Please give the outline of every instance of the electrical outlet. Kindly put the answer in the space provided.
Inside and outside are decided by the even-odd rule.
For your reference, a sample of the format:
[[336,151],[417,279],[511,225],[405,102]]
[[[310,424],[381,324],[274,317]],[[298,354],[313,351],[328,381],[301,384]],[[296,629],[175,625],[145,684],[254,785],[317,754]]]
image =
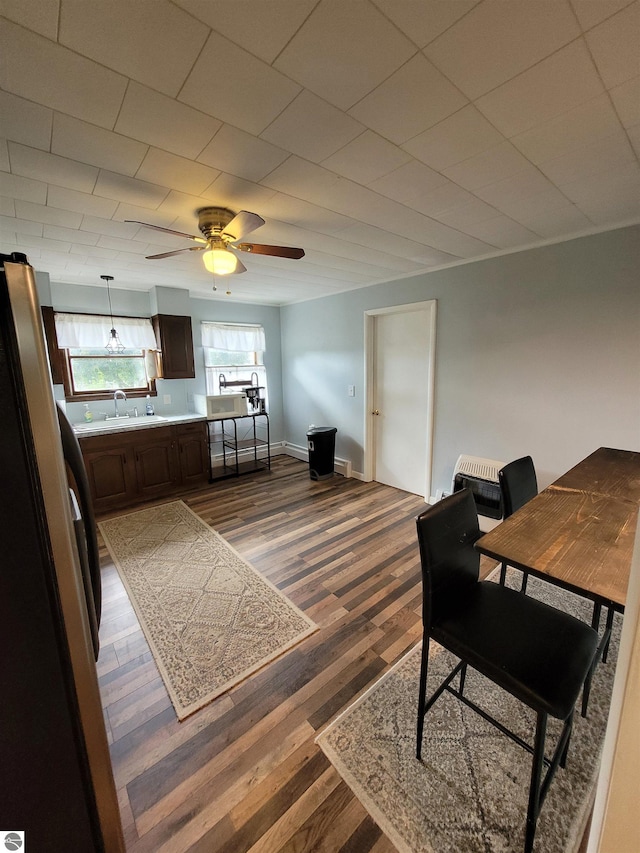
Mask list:
[[353,397],[355,397],[355,385],[349,385],[348,388],[348,396]]
[[170,405],[171,403],[171,396],[168,394],[164,394],[163,397],[163,404],[166,405]]

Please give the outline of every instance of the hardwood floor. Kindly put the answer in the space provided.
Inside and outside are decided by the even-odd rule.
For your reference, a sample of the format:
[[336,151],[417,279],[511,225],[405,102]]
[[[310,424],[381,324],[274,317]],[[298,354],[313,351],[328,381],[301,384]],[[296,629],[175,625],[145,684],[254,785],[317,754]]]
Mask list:
[[421,591],[419,561],[414,518],[425,506],[419,497],[375,483],[365,483],[340,477],[312,483],[305,463],[278,455],[270,472],[217,483],[182,499],[317,623],[321,629],[288,653],[183,722],[179,724],[147,644],[112,561],[101,540],[104,598],[98,671],[127,848],[132,853],[311,853],[391,853],[395,850],[313,741],[318,731],[416,643],[421,633]]

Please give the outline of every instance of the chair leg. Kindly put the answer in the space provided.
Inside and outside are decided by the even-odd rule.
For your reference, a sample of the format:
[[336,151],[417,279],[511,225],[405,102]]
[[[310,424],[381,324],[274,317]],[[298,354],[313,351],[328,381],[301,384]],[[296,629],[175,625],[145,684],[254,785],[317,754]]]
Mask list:
[[607,640],[603,652],[602,659],[603,663],[607,663],[607,659],[610,642],[611,633],[613,625],[614,613],[613,607],[609,607],[607,610],[606,628],[607,636]]
[[[506,576],[507,564],[503,562],[501,566],[499,581],[500,586],[504,586],[506,582]],[[526,592],[528,577],[528,572],[523,572],[521,587],[521,591],[524,595]]]
[[[581,713],[582,717],[586,718],[592,680],[599,658],[597,654],[588,673],[583,687],[583,691]],[[606,640],[601,655],[603,663],[606,663],[614,614],[613,607],[607,608],[607,615],[605,633]],[[600,624],[602,605],[596,601],[593,608],[592,621],[591,625],[594,630],[598,631]]]
[[419,761],[421,759],[422,745],[425,711],[428,668],[429,636],[423,636],[421,660],[418,706],[417,727],[416,756]]
[[465,662],[462,667],[460,671],[459,688],[459,693],[462,697],[464,689],[467,670],[467,663]]
[[587,712],[591,686],[596,664],[596,661],[594,661],[588,673],[583,686],[583,690],[581,712],[581,716],[586,719],[587,716]]
[[532,853],[537,821],[540,808],[541,780],[544,761],[544,754],[547,720],[547,714],[539,712],[537,718],[536,732],[532,760],[531,778],[529,794],[529,800],[526,824],[524,853]]
[[574,709],[571,713],[569,720],[564,723],[568,728],[568,735],[562,753],[559,763],[559,766],[563,769],[565,768],[567,759],[572,730],[573,723]]

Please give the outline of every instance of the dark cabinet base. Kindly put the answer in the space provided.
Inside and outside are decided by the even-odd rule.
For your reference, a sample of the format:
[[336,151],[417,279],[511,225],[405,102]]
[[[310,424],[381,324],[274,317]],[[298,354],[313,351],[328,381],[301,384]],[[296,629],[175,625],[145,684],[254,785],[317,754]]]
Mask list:
[[96,512],[107,511],[205,485],[209,479],[208,442],[206,424],[201,421],[80,438],[80,443]]

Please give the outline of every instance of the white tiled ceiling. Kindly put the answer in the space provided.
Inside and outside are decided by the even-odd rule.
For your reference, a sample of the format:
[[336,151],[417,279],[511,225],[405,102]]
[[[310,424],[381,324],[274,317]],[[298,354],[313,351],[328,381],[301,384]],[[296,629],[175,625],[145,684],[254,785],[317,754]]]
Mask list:
[[[3,0],[0,30],[0,252],[24,252],[37,269],[48,271],[53,281],[99,286],[101,274],[114,275],[114,287],[147,290],[157,285],[184,288],[200,296],[241,301],[280,304],[356,288],[440,266],[640,221],[640,0],[241,0]],[[144,256],[193,246],[183,238],[124,222],[131,219],[197,235],[197,209],[210,205],[255,211],[267,221],[249,240],[304,247],[307,256],[299,261],[241,253],[247,272],[214,291],[198,251],[152,261]]]
[[543,60],[580,36],[580,27],[569,4],[552,0],[509,0],[509,2],[484,2],[477,5],[454,26],[425,48],[424,52],[467,97],[473,99],[495,89]]
[[364,98],[376,87],[381,84],[416,53],[416,46],[368,0],[323,0],[316,5],[308,18],[274,61],[275,67],[313,92],[341,109],[346,110]]

